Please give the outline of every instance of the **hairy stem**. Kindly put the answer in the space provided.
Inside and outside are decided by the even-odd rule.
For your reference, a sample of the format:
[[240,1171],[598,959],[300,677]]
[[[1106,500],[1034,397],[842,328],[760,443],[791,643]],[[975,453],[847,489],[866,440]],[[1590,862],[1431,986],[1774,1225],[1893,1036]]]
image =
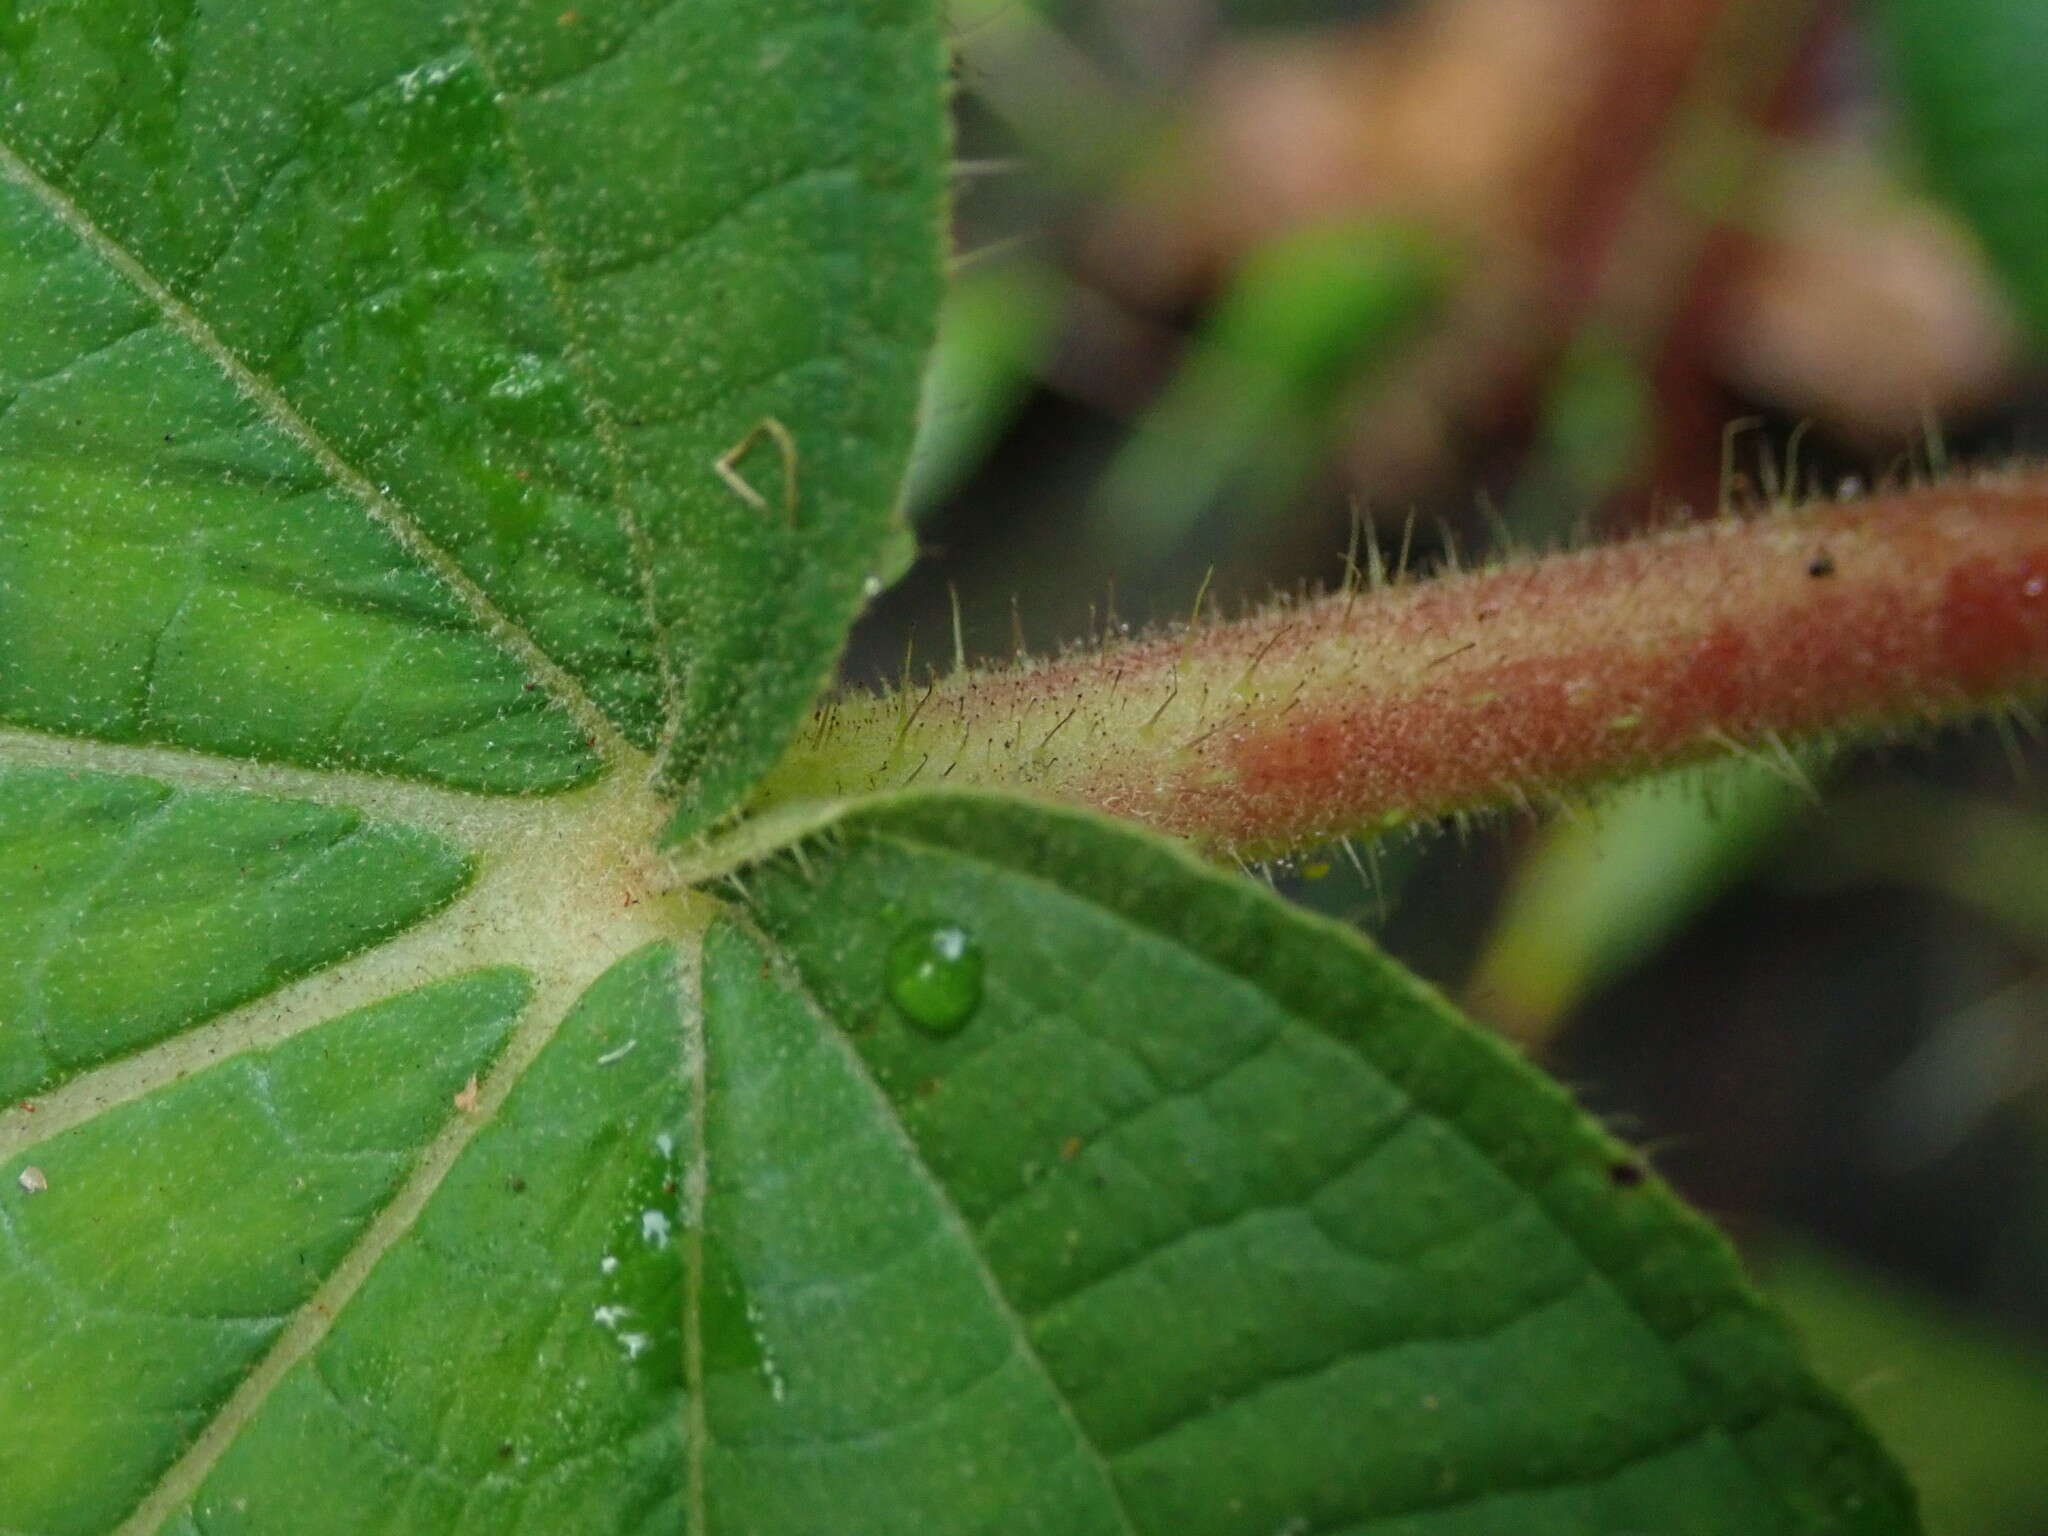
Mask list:
[[897,695],[845,697],[830,704],[760,792],[759,807],[915,784],[998,786],[1057,795],[1185,836],[1213,850],[1257,856],[1463,810],[1510,803],[1733,750],[1780,749],[1785,739],[1901,726],[2019,702],[2048,688],[2048,474],[2031,471],[1741,519],[1724,518],[1619,544],[1417,583],[1369,579],[1361,590],[999,671],[961,671]]

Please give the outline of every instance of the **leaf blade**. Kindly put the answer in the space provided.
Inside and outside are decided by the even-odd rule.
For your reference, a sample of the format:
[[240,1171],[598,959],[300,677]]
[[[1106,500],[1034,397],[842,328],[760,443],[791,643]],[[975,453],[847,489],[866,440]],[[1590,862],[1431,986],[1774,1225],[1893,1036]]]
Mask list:
[[[1914,1530],[1910,1498],[1876,1445],[1804,1370],[1787,1336],[1743,1284],[1725,1245],[1551,1088],[1357,943],[1141,838],[1078,817],[973,797],[928,796],[851,814],[835,834],[749,878],[756,915],[852,1041],[1019,1314],[1078,1421],[1111,1467],[1137,1530],[1265,1532],[1299,1519],[1316,1529],[1700,1530]],[[988,1000],[960,1036],[934,1040],[891,1013],[881,956],[900,927],[959,922],[987,950]]]
[[727,1338],[701,1381],[707,1530],[810,1532],[829,1509],[836,1528],[848,1532],[996,1530],[1052,1533],[1131,1533],[1116,1492],[1036,1357],[1018,1336],[1008,1304],[966,1242],[956,1214],[919,1165],[917,1151],[888,1121],[864,1072],[760,938],[729,922],[711,933],[704,958],[706,1069],[704,1243],[714,1245],[724,1277],[702,1326]]
[[[352,762],[496,789],[554,788],[590,775],[586,738],[615,760],[660,747],[698,822],[722,814],[785,741],[827,671],[888,532],[938,280],[943,110],[937,16],[930,0],[788,1],[736,9],[650,4],[579,10],[493,0],[456,17],[413,0],[352,0],[313,19],[273,0],[189,8],[136,1],[45,6],[0,28],[0,87],[10,99],[0,200],[18,233],[0,267],[0,395],[25,427],[0,447],[0,464],[100,463],[112,489],[178,484],[203,525],[214,501],[292,500],[300,541],[343,537],[320,523],[377,522],[447,601],[501,651],[498,676],[475,654],[433,668],[352,635],[278,630],[287,649],[334,663],[301,681],[299,713],[382,689],[400,696],[345,743],[247,730],[290,676],[277,667],[204,711],[200,692],[147,730],[77,702],[127,688],[172,624],[279,643],[228,604],[187,621],[192,540],[180,530],[143,541],[170,569],[134,562],[123,603],[62,600],[74,550],[6,570],[64,630],[118,621],[136,632],[127,654],[94,660],[38,648],[33,631],[0,632],[34,696],[0,700],[0,717],[127,740],[171,741],[304,763]],[[482,740],[395,761],[385,737],[419,706],[465,708],[468,739],[528,721],[534,769],[484,777]],[[91,493],[47,473],[0,496],[59,516]],[[68,376],[108,352],[141,357],[123,389],[78,389]],[[752,487],[785,479],[804,510],[800,529]],[[537,725],[522,675],[570,713]],[[317,588],[321,560],[291,562]]]
[[[922,362],[935,322],[944,151],[942,49],[927,0],[776,0],[740,11],[643,2],[565,25],[552,5],[471,6],[557,267],[557,294],[624,473],[629,516],[642,532],[656,622],[680,693],[664,773],[683,798],[679,834],[723,814],[766,767],[821,684],[890,532]],[[619,120],[619,100],[670,95],[674,122],[661,135]],[[718,293],[719,304],[677,312],[676,293]]]
[[[42,1169],[47,1190],[0,1206],[8,1401],[35,1404],[31,1433],[0,1459],[0,1494],[11,1522],[68,1536],[111,1529],[194,1442],[370,1224],[449,1113],[450,1096],[497,1051],[528,992],[518,973],[501,970],[459,979],[345,1017],[269,1051],[241,1056],[63,1134],[0,1168],[10,1196],[22,1195],[21,1170]],[[104,1233],[119,1229],[124,1243],[110,1252]]]
[[0,766],[0,923],[10,935],[11,962],[0,966],[0,1102],[30,1099],[88,1070],[174,1035],[399,931],[452,899],[469,877],[465,858],[436,839],[330,807],[215,791],[180,791],[142,778]]
[[461,1154],[412,1227],[386,1253],[329,1332],[285,1377],[165,1528],[169,1532],[253,1530],[439,1532],[461,1529],[602,1536],[677,1529],[685,1499],[682,1436],[677,1161],[688,1118],[676,1027],[679,999],[673,948],[658,943],[628,955],[591,985],[494,1116]]

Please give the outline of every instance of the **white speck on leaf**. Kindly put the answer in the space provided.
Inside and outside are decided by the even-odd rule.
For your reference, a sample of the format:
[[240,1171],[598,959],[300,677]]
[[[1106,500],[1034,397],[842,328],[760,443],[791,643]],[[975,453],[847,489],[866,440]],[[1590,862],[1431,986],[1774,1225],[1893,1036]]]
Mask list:
[[47,1176],[39,1166],[30,1165],[23,1168],[18,1176],[18,1184],[28,1194],[33,1195],[46,1192],[49,1187]]
[[401,101],[409,103],[415,100],[425,91],[443,84],[460,70],[461,64],[452,62],[421,65],[398,78]]
[[546,360],[534,353],[522,353],[514,360],[506,373],[492,382],[487,391],[489,398],[505,400],[520,400],[537,394],[547,387],[550,381]]
[[665,1247],[670,1240],[671,1224],[667,1215],[659,1210],[650,1208],[641,1213],[641,1235],[646,1242],[655,1247]]

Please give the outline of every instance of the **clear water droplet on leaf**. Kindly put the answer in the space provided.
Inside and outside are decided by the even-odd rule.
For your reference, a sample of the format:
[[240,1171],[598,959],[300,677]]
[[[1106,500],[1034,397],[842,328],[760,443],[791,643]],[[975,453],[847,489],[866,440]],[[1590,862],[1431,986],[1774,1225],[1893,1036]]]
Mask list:
[[982,1002],[984,956],[968,931],[956,924],[938,923],[918,925],[900,936],[889,951],[886,974],[887,989],[892,1002],[910,1023],[930,1033],[952,1033],[965,1025]]

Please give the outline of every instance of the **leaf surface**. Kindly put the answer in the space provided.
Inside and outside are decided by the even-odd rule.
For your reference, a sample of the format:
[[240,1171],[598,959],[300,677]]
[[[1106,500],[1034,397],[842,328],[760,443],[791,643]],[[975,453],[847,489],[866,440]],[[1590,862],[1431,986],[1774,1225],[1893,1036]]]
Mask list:
[[0,765],[0,929],[9,936],[0,975],[0,1103],[31,1099],[88,1071],[165,1039],[401,929],[450,898],[467,882],[466,862],[458,852],[425,833],[369,822],[353,810],[211,790],[178,790],[138,777]]
[[680,1238],[680,1162],[687,1152],[687,1104],[675,953],[657,944],[625,958],[591,988],[325,1340],[284,1378],[167,1531],[181,1536],[228,1530],[355,1533],[360,1531],[590,1533],[614,1536],[686,1529]]
[[[587,1524],[543,1520],[533,1530],[630,1530],[619,1510],[561,1479],[562,1395],[538,1396],[553,1334],[628,1301],[637,1320],[600,1331],[604,1360],[647,1358],[630,1376],[681,1377],[673,1253],[639,1254],[607,1230],[580,1230],[619,1165],[639,1221],[664,1208],[661,1249],[673,1248],[675,1124],[648,1119],[684,1093],[684,1018],[674,977],[702,920],[646,884],[652,840],[669,808],[625,781],[538,803],[482,799],[369,779],[98,749],[155,777],[38,763],[0,769],[0,912],[11,922],[0,955],[0,1047],[11,1101],[0,1118],[0,1407],[26,1433],[0,1454],[0,1528],[56,1532],[155,1531],[222,1476],[238,1488],[221,1517],[246,1529],[304,1531],[322,1510],[351,1530],[382,1489],[348,1461],[383,1457],[384,1434],[331,1422],[332,1380],[361,1379],[443,1414],[413,1457],[431,1470],[444,1436],[460,1462],[494,1461],[507,1436],[536,1447],[534,1473]],[[631,1403],[615,1372],[589,1376],[589,1342],[567,1358],[603,1453],[583,1469],[611,1490],[628,1455],[610,1436]],[[671,1445],[641,1436],[642,1483],[679,1485],[684,1470]],[[418,1531],[448,1530],[443,1510],[400,1487]],[[304,1442],[266,1463],[264,1448],[292,1435],[331,1442],[325,1463]],[[488,1357],[456,1374],[447,1369],[465,1341]],[[499,1477],[523,1502],[550,1509],[545,1492]],[[604,1297],[571,1302],[573,1269]],[[252,776],[299,799],[232,787]],[[602,1245],[630,1262],[599,1270]]]
[[[0,1391],[11,1432],[0,1454],[0,1504],[10,1528],[67,1535],[112,1529],[215,1416],[386,1205],[443,1120],[450,1096],[495,1053],[528,993],[518,973],[499,970],[445,983],[324,1025],[268,1052],[243,1055],[58,1136],[0,1168],[10,1198],[0,1204]],[[25,1199],[19,1177],[31,1166],[48,1188]]]
[[930,0],[759,0],[744,6],[351,0],[312,9],[272,1],[74,0],[6,10],[0,31],[0,568],[0,719],[111,740],[400,771],[484,790],[550,789],[593,774],[592,753],[655,752],[690,826],[723,813],[779,749],[824,677],[885,545],[937,289],[941,171],[940,49]]
[[[664,888],[656,835],[722,815],[796,725],[884,555],[940,268],[944,112],[938,20],[929,0],[764,0],[741,7],[246,0],[60,0],[0,8],[0,1184],[2,1529],[73,1532],[388,1520],[426,1530],[499,1515],[547,1531],[660,1525],[685,1485],[674,1239],[635,1250],[603,1226],[602,1192],[675,1211],[653,1147],[672,1144],[687,1030],[675,979],[703,920]],[[434,1498],[443,1453],[504,1498],[465,1517]]]
[[[764,940],[714,938],[706,980],[711,1157],[705,1232],[730,1250],[788,1403],[708,1382],[709,1488],[733,1498],[736,1529],[811,1530],[824,1487],[870,1487],[900,1502],[849,1529],[888,1529],[891,1512],[922,1530],[1561,1532],[1905,1531],[1914,1528],[1910,1499],[1880,1450],[1802,1366],[1786,1333],[1746,1287],[1725,1244],[1546,1082],[1357,940],[1139,835],[1011,802],[939,796],[870,808],[747,882]],[[980,1006],[956,1034],[917,1027],[891,986],[891,955],[933,926],[965,932],[985,965]],[[717,1155],[727,1130],[781,1114],[775,1160]],[[910,1445],[936,1481],[928,1508],[895,1458]],[[987,1502],[941,1490],[955,1467]]]

